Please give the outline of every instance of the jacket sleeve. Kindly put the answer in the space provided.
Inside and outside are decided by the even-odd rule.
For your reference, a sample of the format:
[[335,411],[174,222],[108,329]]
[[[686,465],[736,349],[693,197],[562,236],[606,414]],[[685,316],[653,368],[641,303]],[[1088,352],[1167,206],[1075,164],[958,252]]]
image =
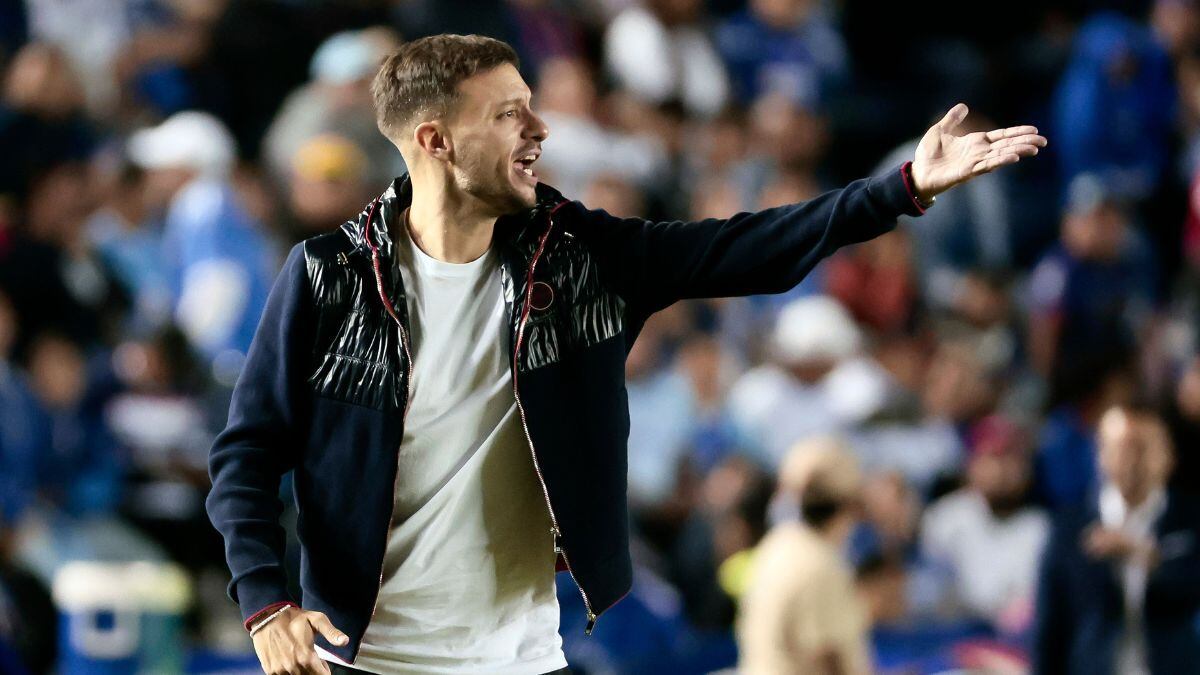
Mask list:
[[879,176],[856,180],[843,188],[829,191],[811,200],[750,213],[745,211],[726,219],[708,219],[695,222],[654,222],[636,218],[619,219],[603,211],[583,210],[584,234],[608,271],[617,293],[648,315],[681,299],[779,293],[794,287],[825,257],[842,246],[867,240],[893,229],[898,216],[923,214],[912,193],[909,161]]
[[309,362],[311,349],[312,302],[302,243],[292,248],[271,291],[231,399],[227,427],[216,437],[208,461],[212,487],[205,504],[211,521],[224,538],[227,562],[233,575],[227,593],[238,604],[247,623],[266,610],[291,601],[287,591],[287,579],[283,563],[285,535],[279,521],[283,506],[279,496],[281,476],[293,467],[299,445],[298,420],[304,419],[302,408],[305,365]]

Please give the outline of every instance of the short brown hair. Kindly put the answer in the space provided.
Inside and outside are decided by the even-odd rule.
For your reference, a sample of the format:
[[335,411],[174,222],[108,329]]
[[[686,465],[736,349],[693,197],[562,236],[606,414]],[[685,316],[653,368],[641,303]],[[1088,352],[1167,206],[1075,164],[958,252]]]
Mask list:
[[444,115],[459,96],[458,85],[464,80],[480,72],[508,63],[519,68],[519,60],[513,48],[503,41],[480,35],[439,34],[422,38],[406,43],[384,60],[372,83],[371,90],[379,129],[388,138],[396,138],[420,117]]

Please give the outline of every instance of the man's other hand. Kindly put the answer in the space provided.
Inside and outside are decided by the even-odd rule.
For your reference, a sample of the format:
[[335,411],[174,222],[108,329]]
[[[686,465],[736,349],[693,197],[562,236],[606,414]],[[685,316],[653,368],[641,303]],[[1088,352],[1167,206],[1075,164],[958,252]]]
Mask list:
[[316,674],[329,675],[330,670],[314,649],[314,638],[317,631],[333,644],[344,645],[348,642],[348,637],[336,628],[322,612],[308,611],[289,606],[284,612],[257,631],[253,637],[253,645],[266,675],[303,675]]
[[914,187],[921,200],[927,202],[933,197],[960,183],[998,168],[1038,154],[1039,149],[1047,146],[1047,139],[1039,135],[1036,127],[1026,125],[957,135],[956,131],[969,112],[965,103],[958,103],[936,124],[927,131],[918,145],[911,169]]

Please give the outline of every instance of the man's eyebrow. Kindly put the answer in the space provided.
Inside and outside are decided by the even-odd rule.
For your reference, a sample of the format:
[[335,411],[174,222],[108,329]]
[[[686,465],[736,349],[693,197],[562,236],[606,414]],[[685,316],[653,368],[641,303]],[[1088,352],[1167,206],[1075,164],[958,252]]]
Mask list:
[[526,99],[526,95],[520,95],[522,96],[511,97],[503,101],[497,103],[492,106],[497,109],[505,107],[511,104],[516,104],[523,103]]

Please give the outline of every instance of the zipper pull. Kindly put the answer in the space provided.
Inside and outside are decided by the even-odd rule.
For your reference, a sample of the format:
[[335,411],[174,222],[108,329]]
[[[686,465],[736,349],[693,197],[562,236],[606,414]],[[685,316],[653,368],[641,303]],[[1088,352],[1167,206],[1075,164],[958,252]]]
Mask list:
[[343,266],[348,265],[349,261],[347,254],[344,252],[339,252],[336,258],[338,263]]
[[551,529],[552,539],[553,537],[554,552],[557,554],[561,554],[563,550],[560,541],[560,532],[556,526],[552,526]]
[[589,636],[591,635],[597,620],[597,615],[590,610],[587,610],[587,623],[585,629],[585,635]]

